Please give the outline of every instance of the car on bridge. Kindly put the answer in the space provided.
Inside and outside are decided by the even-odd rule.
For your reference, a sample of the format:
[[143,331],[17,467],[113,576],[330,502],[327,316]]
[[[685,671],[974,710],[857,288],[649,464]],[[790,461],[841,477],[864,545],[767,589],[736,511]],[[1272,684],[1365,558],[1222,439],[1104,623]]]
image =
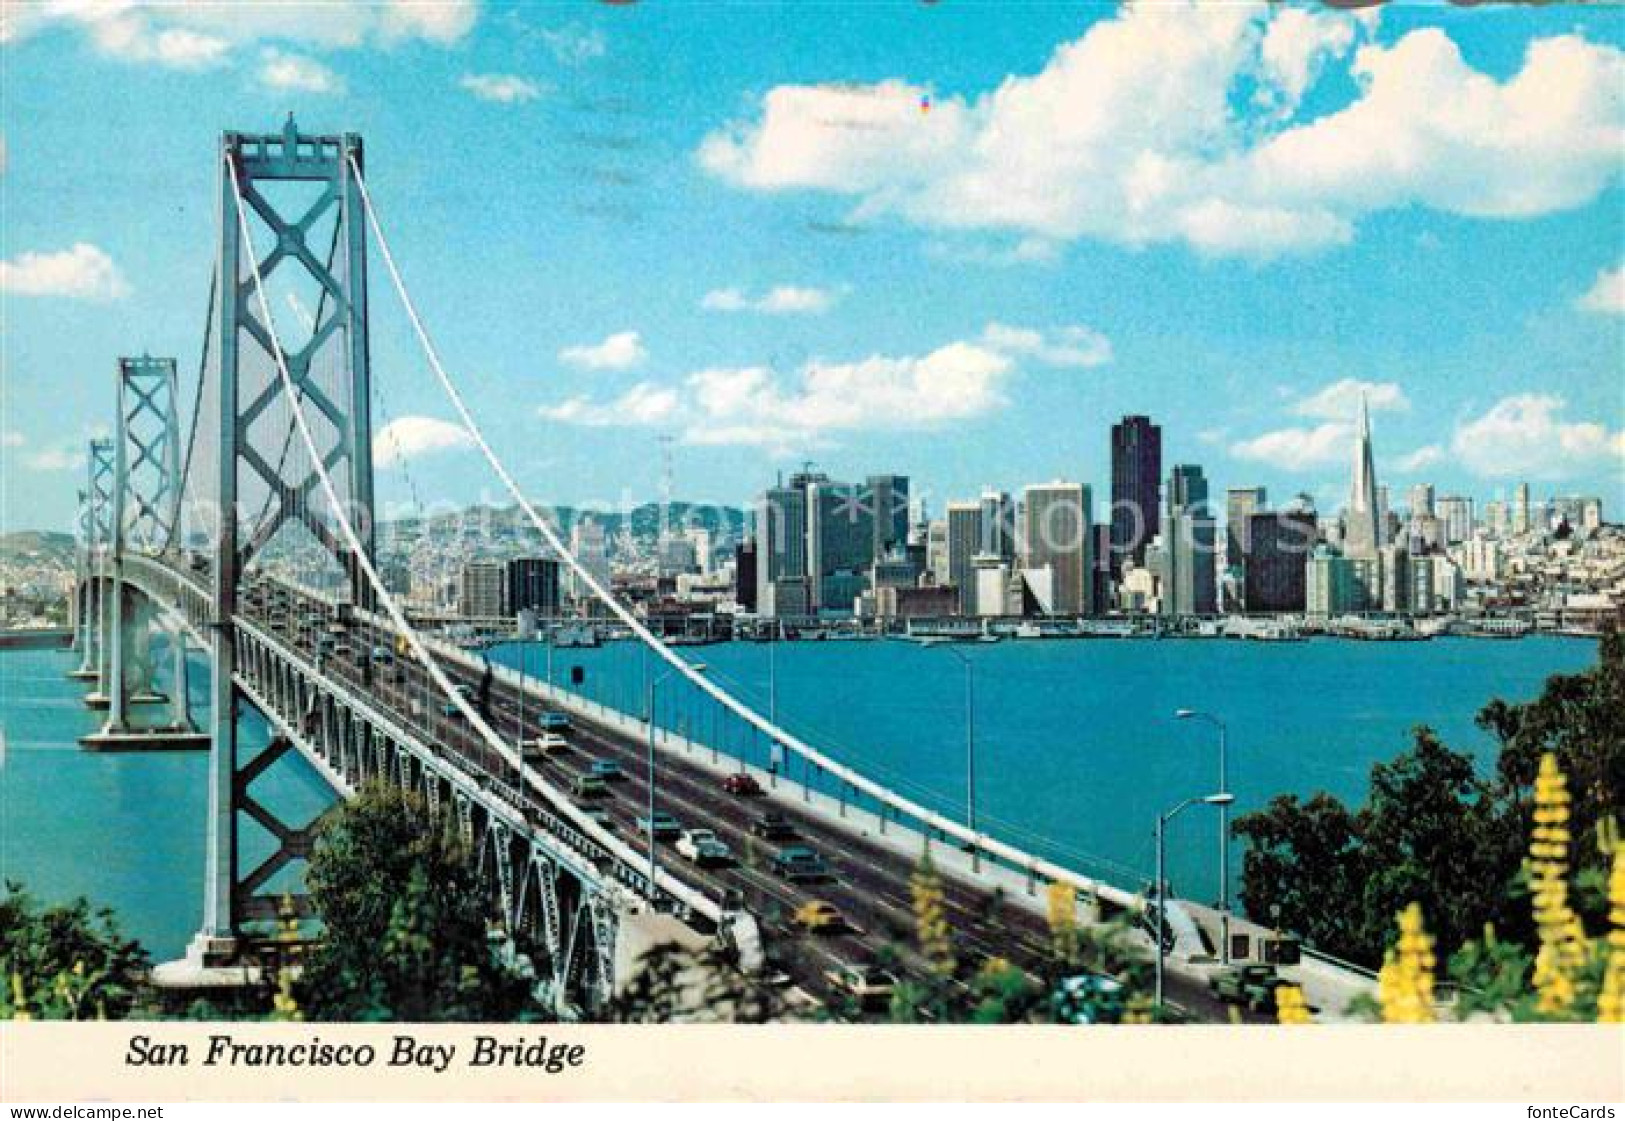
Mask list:
[[751,821],[749,825],[750,833],[755,836],[771,840],[783,840],[797,837],[797,831],[794,825],[779,811],[766,811]]
[[584,815],[606,830],[613,829],[614,825],[612,816],[607,808],[594,802],[582,802],[576,804]]
[[626,773],[617,760],[594,759],[590,764],[588,774],[605,781],[619,781],[627,779]]
[[642,815],[637,818],[637,830],[644,834],[651,834],[657,839],[679,836],[683,831],[680,822],[669,812],[657,810],[651,815]]
[[828,901],[814,900],[804,904],[795,911],[792,920],[795,925],[810,934],[835,934],[848,932],[851,928],[844,916],[836,906]]
[[779,851],[772,859],[773,870],[780,877],[793,883],[810,883],[831,880],[833,876],[826,862],[817,852],[806,846],[790,846]]
[[558,732],[570,731],[572,727],[571,719],[567,713],[549,710],[542,713],[538,721],[538,725],[543,731]]
[[562,737],[553,733],[544,733],[538,737],[522,741],[521,745],[522,757],[527,761],[541,761],[558,754],[567,753],[570,749],[570,743]]
[[752,775],[744,771],[740,771],[725,777],[722,783],[722,788],[725,793],[740,797],[760,797],[763,793],[761,786]]
[[871,1008],[888,1004],[895,990],[897,980],[894,975],[875,964],[845,964],[826,970],[823,976],[833,989],[857,1002],[860,1007]]
[[596,775],[587,774],[576,777],[571,790],[573,796],[578,802],[582,801],[607,797],[611,794],[611,789],[604,779]]
[[698,865],[731,863],[733,859],[732,849],[710,829],[697,828],[684,831],[674,846],[678,854]]
[[1245,964],[1238,967],[1222,970],[1208,977],[1208,986],[1214,997],[1224,1002],[1251,1005],[1256,996],[1279,979],[1274,966],[1263,964]]

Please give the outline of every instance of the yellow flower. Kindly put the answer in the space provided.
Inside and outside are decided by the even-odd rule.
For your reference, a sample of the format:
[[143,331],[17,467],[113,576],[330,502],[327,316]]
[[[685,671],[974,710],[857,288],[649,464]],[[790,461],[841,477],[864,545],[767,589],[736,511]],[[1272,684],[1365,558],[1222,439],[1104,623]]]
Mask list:
[[910,883],[919,946],[933,973],[945,978],[952,977],[955,970],[955,958],[946,911],[945,896],[940,879],[927,857],[913,876]]
[[1307,1004],[1301,987],[1297,985],[1284,985],[1276,989],[1277,1017],[1281,1025],[1294,1025],[1311,1024],[1315,1022]]
[[1609,881],[1610,931],[1607,941],[1608,956],[1598,1003],[1598,1021],[1606,1023],[1625,1023],[1625,844],[1615,840],[1612,847],[1611,873]]
[[1400,936],[1396,945],[1388,950],[1378,978],[1378,996],[1384,1023],[1429,1023],[1435,1020],[1433,997],[1435,959],[1432,937],[1426,933],[1420,905],[1412,902],[1398,917]]
[[1571,836],[1568,827],[1571,799],[1564,776],[1553,753],[1543,754],[1534,786],[1534,824],[1529,851],[1532,906],[1539,942],[1534,965],[1533,982],[1538,995],[1537,1008],[1543,1015],[1560,1016],[1570,1011],[1576,996],[1576,975],[1584,965],[1589,947],[1584,932],[1569,902],[1567,875]]

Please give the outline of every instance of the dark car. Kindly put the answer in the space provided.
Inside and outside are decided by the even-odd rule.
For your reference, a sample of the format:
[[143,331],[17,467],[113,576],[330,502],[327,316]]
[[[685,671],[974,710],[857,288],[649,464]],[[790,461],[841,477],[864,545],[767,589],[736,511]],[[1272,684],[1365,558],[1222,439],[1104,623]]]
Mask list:
[[754,777],[748,773],[741,771],[727,776],[722,783],[722,788],[725,793],[740,797],[760,797],[763,792],[761,787]]
[[792,846],[781,850],[773,857],[772,862],[774,873],[790,882],[801,883],[817,882],[833,878],[828,865],[818,853],[805,846]]
[[782,814],[776,811],[767,811],[750,821],[749,830],[755,836],[772,840],[790,839],[796,836],[797,832],[793,824]]
[[626,779],[626,775],[619,762],[612,760],[595,759],[590,764],[588,773],[594,777],[607,781],[617,781]]
[[1249,964],[1215,973],[1208,979],[1208,986],[1213,995],[1221,1001],[1240,1004],[1250,1003],[1250,993],[1262,986],[1277,979],[1275,968],[1269,965]]

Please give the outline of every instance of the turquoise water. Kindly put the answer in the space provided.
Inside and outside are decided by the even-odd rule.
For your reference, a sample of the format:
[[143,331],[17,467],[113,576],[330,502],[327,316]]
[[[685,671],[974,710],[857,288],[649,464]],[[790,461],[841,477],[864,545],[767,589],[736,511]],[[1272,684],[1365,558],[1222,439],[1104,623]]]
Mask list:
[[[1595,662],[1594,642],[1532,637],[1517,641],[1446,639],[1423,643],[1152,641],[1028,642],[956,647],[974,661],[978,817],[984,829],[1127,886],[1150,878],[1155,815],[1185,797],[1210,792],[1218,780],[1215,731],[1171,716],[1178,707],[1212,710],[1229,724],[1231,784],[1241,813],[1279,793],[1326,790],[1352,801],[1363,797],[1370,765],[1407,749],[1413,726],[1428,723],[1452,745],[1488,759],[1493,745],[1472,721],[1491,696],[1529,700],[1550,673],[1575,671]],[[83,893],[114,907],[158,956],[178,952],[196,927],[201,895],[206,766],[205,755],[100,756],[79,751],[73,740],[95,724],[78,700],[82,687],[61,677],[74,661],[66,652],[0,652],[0,710],[10,749],[0,777],[0,871],[52,899]],[[782,643],[777,652],[778,708],[790,729],[915,799],[961,818],[965,808],[964,670],[951,653],[901,642]],[[645,707],[645,656],[629,643],[552,653],[554,680],[565,684],[574,665],[584,671],[583,693],[639,713]],[[1204,900],[1215,896],[1217,826],[1209,810],[1192,808],[1171,827],[1168,864],[1175,889]],[[710,737],[716,727],[726,748],[766,764],[767,748],[672,678],[657,690],[659,720]],[[685,650],[713,676],[767,710],[770,645],[736,644]],[[272,772],[269,795],[289,805],[320,806],[321,781],[303,766]],[[547,650],[533,646],[522,650],[527,674],[547,676]],[[522,648],[508,645],[492,656],[518,666]],[[194,695],[202,703],[203,675],[193,673]],[[263,738],[264,729],[251,722],[244,735]]]
[[[117,912],[123,931],[140,939],[158,960],[177,955],[197,930],[201,918],[207,796],[207,752],[98,753],[81,750],[76,738],[99,727],[103,717],[82,705],[86,684],[63,677],[80,660],[66,651],[10,650],[0,652],[0,725],[5,729],[6,755],[0,767],[0,878],[21,881],[36,897],[62,901],[81,894]],[[308,821],[332,800],[324,781],[292,752],[255,782],[254,793],[296,822]],[[208,716],[207,664],[195,658],[188,673],[194,720]],[[245,859],[257,862],[269,852],[269,839],[257,824],[245,819],[240,832]],[[268,742],[266,725],[251,709],[239,726],[244,754]],[[167,692],[169,656],[154,641],[159,688]],[[270,880],[269,891],[284,887],[286,872]]]

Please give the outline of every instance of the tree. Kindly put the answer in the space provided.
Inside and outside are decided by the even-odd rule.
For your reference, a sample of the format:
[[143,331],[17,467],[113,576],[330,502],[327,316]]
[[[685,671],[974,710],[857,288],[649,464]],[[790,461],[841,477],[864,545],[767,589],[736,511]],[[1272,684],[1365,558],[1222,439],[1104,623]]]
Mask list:
[[448,822],[431,815],[421,798],[376,784],[339,808],[320,830],[306,878],[325,936],[307,958],[296,994],[299,1009],[311,1020],[414,1021],[508,1021],[544,1018],[526,957],[501,954],[505,936],[487,926],[487,898],[467,851]]
[[1578,674],[1551,676],[1540,698],[1522,705],[1491,700],[1477,720],[1500,744],[1493,771],[1482,773],[1469,755],[1450,750],[1427,728],[1417,728],[1411,751],[1372,768],[1369,798],[1356,812],[1324,792],[1304,802],[1293,796],[1277,797],[1263,810],[1237,818],[1233,831],[1250,843],[1243,859],[1242,904],[1255,919],[1291,931],[1319,949],[1375,966],[1393,935],[1393,917],[1414,901],[1422,907],[1444,954],[1471,943],[1490,923],[1501,940],[1494,952],[1480,950],[1474,971],[1512,969],[1506,943],[1529,944],[1536,934],[1523,842],[1536,818],[1535,791],[1542,755],[1550,753],[1570,780],[1574,908],[1582,919],[1600,921],[1606,908],[1606,862],[1609,857],[1608,822],[1625,802],[1625,639],[1613,631],[1602,638],[1597,666]]
[[111,909],[94,910],[83,896],[66,905],[41,906],[19,883],[7,881],[0,903],[0,1017],[22,1019],[126,1019],[138,1011],[148,996],[145,977],[151,961],[139,942],[123,937]]
[[1302,803],[1295,795],[1276,796],[1266,809],[1241,816],[1234,822],[1234,833],[1250,842],[1244,855],[1240,897],[1244,911],[1255,918],[1288,931],[1333,954],[1364,958],[1367,947],[1359,940],[1363,931],[1363,888],[1369,866],[1358,819],[1337,799],[1323,792]]

